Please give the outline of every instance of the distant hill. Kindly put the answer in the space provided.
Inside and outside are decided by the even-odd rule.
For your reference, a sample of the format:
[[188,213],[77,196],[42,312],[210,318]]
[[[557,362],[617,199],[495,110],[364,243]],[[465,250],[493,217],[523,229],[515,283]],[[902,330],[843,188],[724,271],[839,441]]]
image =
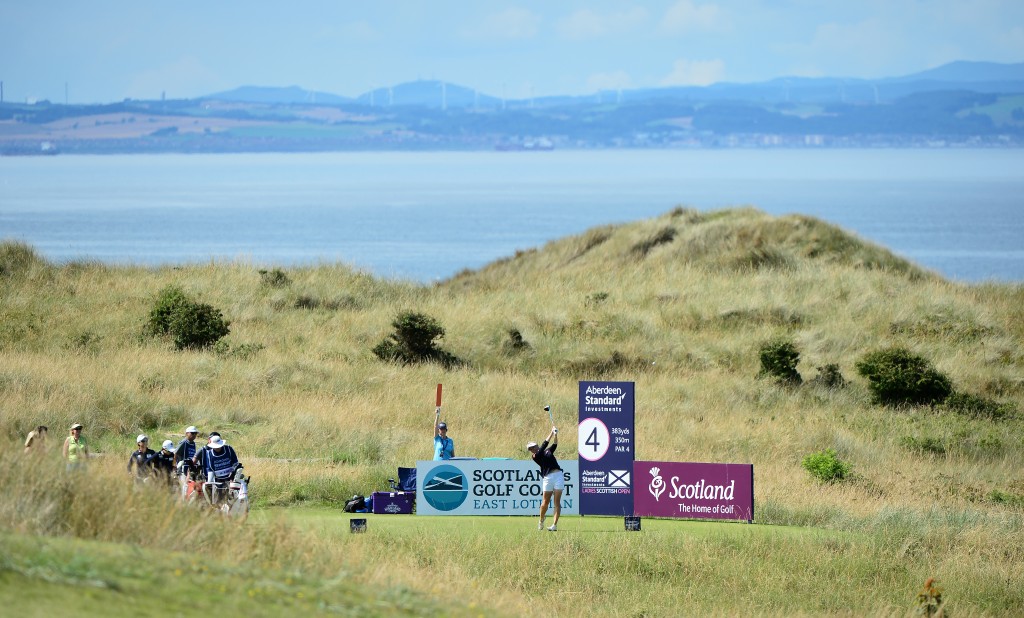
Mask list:
[[704,86],[603,91],[583,96],[558,96],[503,100],[462,85],[435,80],[419,80],[376,89],[354,98],[300,88],[247,86],[191,100],[129,100],[103,105],[0,103],[0,154],[35,154],[54,144],[60,153],[297,151],[459,149],[484,150],[530,150],[532,144],[544,144],[543,150],[570,148],[829,147],[1024,147],[1024,64],[958,62],[906,76],[874,80],[835,78],[783,77],[759,83],[720,83]]
[[437,80],[419,80],[398,84],[394,86],[375,89],[356,98],[357,102],[367,105],[380,106],[421,106],[435,108],[464,108],[481,107],[494,108],[500,106],[500,99],[482,93],[471,88]]
[[350,103],[352,99],[328,93],[306,90],[298,86],[279,87],[243,86],[235,89],[206,96],[201,98],[251,103],[271,104],[275,103],[288,104],[337,104]]
[[534,108],[578,105],[649,102],[681,100],[696,102],[729,100],[759,103],[881,103],[924,92],[967,90],[976,92],[1009,94],[1024,93],[1024,63],[1005,63],[957,61],[932,69],[903,76],[875,79],[828,77],[816,78],[785,76],[761,82],[741,83],[721,82],[705,86],[664,87],[598,92],[581,96],[558,95],[540,97],[530,100],[500,98],[466,86],[437,80],[418,80],[375,89],[353,98],[306,90],[298,86],[282,87],[243,86],[229,91],[212,94],[202,98],[264,104],[344,104],[353,103],[376,107],[394,106],[457,109],[473,108],[499,109],[505,106]]
[[965,82],[969,83],[982,82],[1024,82],[1024,62],[1007,64],[987,62],[956,61],[928,70],[901,77],[892,78],[882,81],[891,82],[925,81]]

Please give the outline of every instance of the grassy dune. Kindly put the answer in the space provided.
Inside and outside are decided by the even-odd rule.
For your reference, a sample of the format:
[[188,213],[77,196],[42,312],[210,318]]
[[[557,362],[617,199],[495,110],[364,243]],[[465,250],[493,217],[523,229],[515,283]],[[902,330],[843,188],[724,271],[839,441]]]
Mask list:
[[[1024,287],[954,284],[821,221],[799,216],[771,217],[750,208],[703,213],[678,208],[655,219],[589,230],[431,286],[381,279],[335,264],[283,270],[288,282],[272,286],[253,264],[230,262],[144,268],[87,263],[49,264],[21,243],[0,244],[0,434],[10,451],[39,422],[54,427],[50,448],[56,451],[70,422],[82,421],[99,457],[93,465],[116,484],[137,432],[177,439],[186,424],[220,430],[237,449],[253,476],[256,505],[300,513],[382,487],[396,467],[429,457],[435,383],[445,383],[445,414],[460,455],[522,457],[521,443],[542,436],[549,422],[541,407],[549,402],[560,425],[574,424],[578,379],[620,379],[637,383],[637,459],[754,463],[757,535],[696,536],[682,523],[639,538],[568,531],[554,539],[525,536],[521,519],[506,534],[442,525],[445,535],[396,529],[369,540],[311,533],[301,522],[281,523],[279,535],[244,534],[230,550],[241,557],[283,545],[300,548],[264,568],[299,571],[320,582],[344,571],[366,585],[400,584],[429,604],[457,594],[474,599],[475,611],[536,615],[553,606],[559,615],[907,613],[923,580],[937,576],[956,615],[1010,614],[1024,606],[1024,480],[1018,468],[1024,454]],[[942,407],[893,409],[876,405],[853,365],[867,352],[894,345],[906,346],[949,377],[957,390],[1016,408],[1018,415],[998,421]],[[232,331],[217,350],[177,353],[167,341],[142,336],[142,326],[159,290],[171,284],[223,311]],[[369,350],[392,331],[391,320],[406,309],[430,315],[447,329],[440,345],[464,362],[457,368],[381,363]],[[108,532],[27,522],[18,515],[43,506],[12,506],[12,492],[0,495],[1,528],[28,534],[160,547],[159,543],[114,525]],[[759,376],[759,345],[783,335],[801,350],[802,387],[785,387]],[[800,466],[805,455],[830,447],[854,473],[842,483],[821,485]],[[837,390],[812,384],[820,367],[835,363],[850,384]],[[530,569],[537,557],[565,586],[547,587]],[[817,534],[795,538],[771,532],[782,526],[808,527]],[[518,332],[527,346],[513,346],[510,331]],[[567,433],[563,451],[575,450],[574,437]],[[220,523],[199,520],[197,532]]]

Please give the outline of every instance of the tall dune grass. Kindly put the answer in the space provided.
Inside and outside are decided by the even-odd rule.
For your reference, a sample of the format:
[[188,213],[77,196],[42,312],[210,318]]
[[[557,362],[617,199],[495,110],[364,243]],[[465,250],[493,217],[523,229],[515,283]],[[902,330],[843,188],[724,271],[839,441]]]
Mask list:
[[[22,243],[0,243],[0,437],[13,445],[38,423],[51,426],[51,449],[57,450],[70,422],[80,422],[105,463],[126,460],[137,433],[179,439],[186,424],[223,432],[253,474],[256,505],[339,504],[352,494],[382,489],[397,468],[431,456],[434,385],[444,383],[444,413],[460,456],[523,457],[521,445],[546,433],[548,403],[562,426],[575,423],[578,379],[619,379],[637,383],[637,459],[753,462],[758,521],[780,525],[817,526],[856,535],[849,548],[835,553],[835,568],[848,559],[870,572],[869,561],[892,561],[902,572],[861,577],[856,580],[879,598],[856,600],[852,591],[827,604],[805,591],[795,605],[768,599],[751,607],[727,605],[723,613],[801,611],[812,614],[893,607],[902,587],[931,567],[953,574],[973,590],[969,612],[998,611],[1018,593],[997,590],[999,577],[1020,577],[1020,550],[998,549],[1005,539],[1020,539],[1024,485],[1018,469],[1024,450],[1021,416],[998,422],[937,408],[890,409],[875,406],[854,365],[868,351],[899,344],[928,359],[961,390],[1024,409],[1024,286],[954,284],[821,221],[797,216],[773,218],[752,209],[702,213],[680,208],[652,220],[594,229],[429,286],[385,280],[334,264],[282,269],[290,283],[269,286],[252,263],[216,262],[157,268],[47,263]],[[142,325],[158,291],[177,284],[193,297],[223,311],[232,332],[216,350],[176,352],[168,342],[143,336]],[[426,545],[411,542],[394,567],[378,567],[400,579],[403,567],[424,569],[490,590],[495,603],[515,609],[544,596],[538,586],[483,562],[472,567],[446,561]],[[391,320],[407,309],[434,316],[447,330],[439,345],[467,362],[456,368],[381,363],[369,350],[391,332]],[[107,532],[63,520],[58,506],[32,508],[1,499],[4,527],[141,542],[126,519],[111,523]],[[804,386],[789,389],[759,377],[758,347],[782,335],[798,347]],[[759,551],[784,552],[780,546],[743,549],[690,543],[678,568],[691,575],[702,568],[701,552],[757,571]],[[852,466],[851,481],[821,486],[799,466],[803,456],[829,447]],[[849,385],[836,390],[805,383],[828,364],[837,365]],[[731,582],[716,589],[716,597],[759,598],[755,584]],[[822,546],[810,544],[778,568],[798,571]],[[164,523],[168,540],[188,524],[207,530],[209,521]],[[246,537],[251,545],[291,543],[290,531],[278,538]],[[642,607],[655,593],[619,591]],[[27,507],[40,521],[17,525],[15,514]],[[308,564],[304,555],[282,554],[278,563]],[[559,549],[584,555],[588,549],[559,539]],[[568,431],[561,452],[572,453],[576,438]],[[629,568],[639,577],[653,567],[638,562]],[[572,593],[597,594],[581,580]],[[513,581],[512,592],[496,593],[504,580]],[[664,585],[683,586],[673,575]],[[384,560],[367,546],[365,556]],[[509,345],[513,329],[522,341]]]

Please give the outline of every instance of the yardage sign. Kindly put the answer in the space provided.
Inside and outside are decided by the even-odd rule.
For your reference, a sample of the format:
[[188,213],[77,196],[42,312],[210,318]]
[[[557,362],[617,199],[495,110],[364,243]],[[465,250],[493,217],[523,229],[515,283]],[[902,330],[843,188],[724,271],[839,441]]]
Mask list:
[[631,382],[590,382],[580,381],[579,386],[579,413],[578,436],[580,513],[599,515],[633,515],[633,483],[631,478],[634,458],[635,383]]

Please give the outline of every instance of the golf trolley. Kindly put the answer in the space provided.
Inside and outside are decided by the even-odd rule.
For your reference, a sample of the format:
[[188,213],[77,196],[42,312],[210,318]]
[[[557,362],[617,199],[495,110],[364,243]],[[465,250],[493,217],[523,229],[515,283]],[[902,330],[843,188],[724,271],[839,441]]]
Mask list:
[[237,468],[233,469],[231,474],[227,480],[206,479],[205,476],[192,469],[188,462],[182,462],[186,464],[180,468],[183,480],[181,492],[182,502],[187,505],[200,505],[208,507],[230,517],[245,519],[249,512],[248,482],[250,478],[240,474],[235,480]]

